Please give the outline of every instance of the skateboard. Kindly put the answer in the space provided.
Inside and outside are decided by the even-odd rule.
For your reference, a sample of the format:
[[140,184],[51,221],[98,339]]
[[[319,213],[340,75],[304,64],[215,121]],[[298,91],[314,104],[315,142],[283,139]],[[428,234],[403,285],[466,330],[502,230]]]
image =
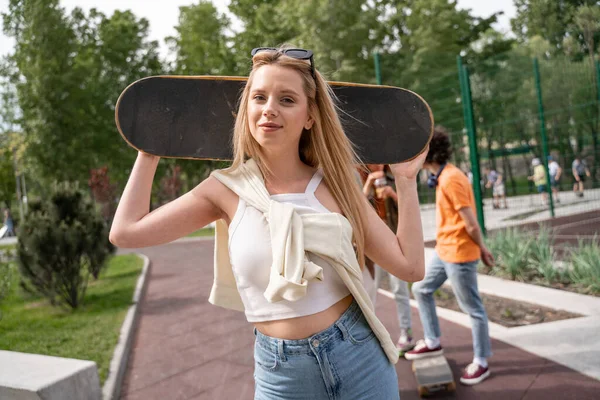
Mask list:
[[[116,104],[115,117],[117,127],[124,140],[135,149],[161,157],[218,160],[232,160],[231,138],[238,106],[238,100],[247,81],[245,77],[191,76],[152,76],[134,82],[123,91]],[[433,118],[429,105],[418,95],[408,90],[394,87],[335,82],[329,82],[339,101],[339,114],[346,134],[354,144],[361,161],[365,163],[387,164],[411,160],[424,151],[433,133]]]
[[413,371],[415,375],[418,387],[419,396],[424,397],[435,392],[444,390],[449,392],[453,392],[457,389],[454,380],[453,375],[447,360],[443,355],[414,360],[412,366]]

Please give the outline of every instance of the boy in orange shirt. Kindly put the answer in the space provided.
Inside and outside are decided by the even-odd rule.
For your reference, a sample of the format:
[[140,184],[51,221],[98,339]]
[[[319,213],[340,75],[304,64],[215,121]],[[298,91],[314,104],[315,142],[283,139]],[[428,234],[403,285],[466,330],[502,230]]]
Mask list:
[[491,375],[486,359],[491,356],[491,345],[489,336],[487,315],[478,291],[477,280],[477,265],[480,259],[487,265],[493,265],[494,261],[493,256],[485,246],[475,213],[475,204],[472,189],[468,179],[462,171],[448,162],[451,154],[451,145],[448,135],[443,128],[436,127],[424,166],[431,173],[428,184],[436,189],[436,223],[437,231],[435,256],[426,268],[426,275],[422,281],[413,284],[412,291],[418,303],[425,339],[417,342],[415,349],[406,353],[404,358],[411,360],[444,354],[440,341],[441,334],[435,307],[434,292],[449,278],[454,292],[462,310],[471,317],[474,353],[473,362],[466,368],[461,380],[462,384],[473,385],[479,383]]

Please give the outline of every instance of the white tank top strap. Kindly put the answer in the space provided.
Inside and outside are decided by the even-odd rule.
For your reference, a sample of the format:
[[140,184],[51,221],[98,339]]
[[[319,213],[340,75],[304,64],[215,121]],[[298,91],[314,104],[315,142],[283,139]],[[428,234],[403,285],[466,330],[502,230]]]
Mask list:
[[314,195],[314,193],[320,184],[323,177],[323,172],[321,168],[319,168],[315,173],[309,182],[306,188],[305,193],[306,194],[310,194]]

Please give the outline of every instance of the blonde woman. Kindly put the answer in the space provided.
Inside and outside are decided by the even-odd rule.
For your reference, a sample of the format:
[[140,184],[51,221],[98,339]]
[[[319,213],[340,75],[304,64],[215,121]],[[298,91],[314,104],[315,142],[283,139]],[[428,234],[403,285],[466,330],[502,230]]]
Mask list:
[[151,212],[149,208],[152,181],[160,158],[139,153],[117,210],[110,235],[111,242],[122,247],[155,246],[180,238],[216,220],[215,278],[209,301],[214,304],[244,312],[255,332],[255,399],[399,399],[396,368],[398,353],[388,333],[375,315],[362,283],[361,272],[365,255],[392,274],[405,281],[419,281],[424,275],[423,239],[415,179],[427,152],[407,163],[392,165],[398,195],[398,228],[396,236],[368,204],[355,182],[353,168],[358,162],[340,123],[330,88],[313,64],[312,51],[284,48],[259,48],[252,51],[253,68],[241,97],[234,132],[234,160],[231,168],[217,171],[185,195]]

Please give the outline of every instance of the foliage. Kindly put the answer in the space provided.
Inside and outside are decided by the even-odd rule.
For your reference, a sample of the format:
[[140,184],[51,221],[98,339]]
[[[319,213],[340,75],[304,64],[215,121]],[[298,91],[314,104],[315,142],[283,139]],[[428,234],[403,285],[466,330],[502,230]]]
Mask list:
[[[581,59],[589,50],[576,20],[578,13],[580,16],[582,7],[589,7],[598,8],[598,2],[594,0],[515,0],[516,16],[511,22],[513,31],[521,42],[525,42],[532,37],[541,36],[551,44],[551,53],[556,54],[564,54],[565,47],[572,46],[576,43],[578,48],[572,56],[577,59]],[[597,48],[592,48],[592,54]]]
[[540,229],[533,234],[516,228],[501,230],[488,237],[486,241],[489,249],[496,257],[497,263],[488,273],[502,277],[508,277],[513,280],[523,280],[533,282],[540,281],[548,285],[559,283],[569,285],[573,284],[589,293],[600,294],[600,249],[597,235],[591,241],[579,240],[577,247],[568,249],[564,269],[557,268],[558,257],[553,245],[552,230],[540,225]]
[[181,173],[181,167],[177,165],[172,165],[168,172],[161,180],[160,185],[160,190],[158,194],[159,202],[162,204],[166,203],[179,197],[182,186]]
[[173,72],[177,74],[200,75],[232,75],[235,71],[234,59],[231,48],[227,46],[228,42],[226,35],[230,22],[226,16],[219,14],[212,2],[205,0],[201,0],[198,4],[180,7],[179,21],[176,27],[177,36],[165,38],[172,52],[174,52],[176,58],[172,67]]
[[108,173],[108,166],[95,169],[92,169],[90,173],[90,178],[88,182],[94,201],[100,205],[102,215],[106,223],[110,224],[116,210],[116,200],[117,192],[116,185],[111,183]]
[[557,260],[556,253],[553,247],[552,233],[550,229],[541,225],[540,228],[536,235],[535,239],[530,242],[530,250],[528,259],[529,263],[529,268],[533,269],[534,271],[548,283],[553,283],[557,281],[560,275],[560,273],[555,264]]
[[62,183],[56,184],[49,198],[45,201],[31,204],[31,209],[21,228],[17,250],[19,267],[23,280],[23,288],[36,292],[49,299],[52,304],[65,304],[73,308],[78,308],[85,294],[90,274],[97,277],[110,253],[115,250],[108,243],[108,230],[102,218],[95,209],[92,203],[76,185]]
[[551,229],[541,225],[535,235],[517,228],[510,228],[496,232],[487,239],[487,245],[497,259],[496,265],[492,268],[491,273],[495,275],[506,276],[513,280],[541,280],[548,284],[555,283],[562,278],[561,273],[556,267],[557,256],[553,246]]
[[0,209],[10,206],[12,201],[15,196],[16,188],[16,183],[14,173],[12,152],[8,147],[0,148]]
[[94,9],[87,15],[77,7],[68,17],[57,0],[10,0],[8,12],[4,16],[4,31],[16,40],[15,53],[10,57],[19,73],[10,78],[16,87],[21,115],[19,124],[26,138],[27,148],[26,156],[31,161],[32,172],[44,182],[70,180],[85,183],[91,168],[106,164],[119,174],[118,179],[124,180],[127,169],[132,163],[134,154],[116,134],[114,126],[114,106],[121,91],[130,83],[142,77],[159,73],[163,69],[157,55],[157,42],[148,42],[148,21],[136,18],[130,11],[116,11],[110,18]]
[[[12,273],[11,264],[0,259],[0,304],[10,289],[12,278]],[[0,309],[0,321],[2,318],[2,312]],[[1,258],[1,253],[0,256]]]
[[488,246],[491,252],[496,256],[497,260],[496,266],[492,267],[492,274],[501,276],[506,275],[512,280],[524,280],[529,274],[529,262],[531,251],[531,246],[534,239],[517,228],[510,228],[496,233],[488,241]]
[[571,250],[570,262],[572,267],[569,271],[569,276],[571,281],[585,288],[592,293],[600,293],[600,253],[599,238],[596,236],[589,242],[579,241],[577,248]]

